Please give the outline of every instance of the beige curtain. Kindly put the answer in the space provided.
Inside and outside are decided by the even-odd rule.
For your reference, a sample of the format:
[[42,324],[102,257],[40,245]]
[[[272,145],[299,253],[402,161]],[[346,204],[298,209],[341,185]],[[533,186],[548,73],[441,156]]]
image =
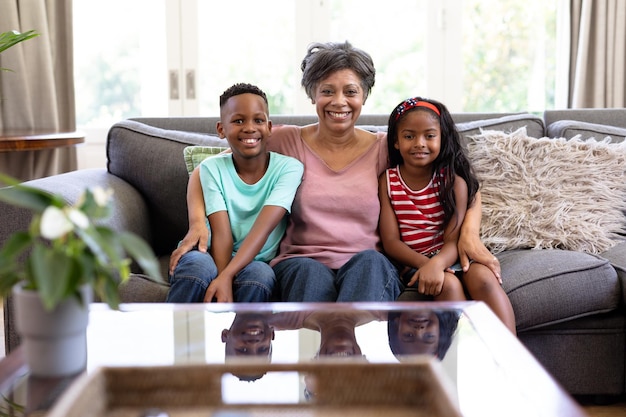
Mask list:
[[626,2],[622,0],[570,0],[571,43],[569,95],[568,107],[575,108],[601,108],[626,107]]
[[[76,127],[75,114],[73,75],[72,0],[1,0],[0,5],[0,32],[15,30],[22,32],[35,30],[41,35],[22,43],[0,54],[0,67],[11,68],[10,72],[4,71],[0,72],[0,131],[5,132],[12,130],[58,131],[74,131]],[[76,152],[74,147],[37,151],[0,152],[0,170],[23,180],[36,178],[77,169]]]

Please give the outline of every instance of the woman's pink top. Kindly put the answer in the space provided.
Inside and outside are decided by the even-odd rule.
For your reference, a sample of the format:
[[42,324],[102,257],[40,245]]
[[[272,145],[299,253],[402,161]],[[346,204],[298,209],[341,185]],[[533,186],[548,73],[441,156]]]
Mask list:
[[368,150],[357,159],[339,171],[332,170],[302,139],[300,126],[275,126],[267,143],[268,150],[297,158],[304,164],[304,177],[295,197],[285,236],[281,243],[278,256],[269,264],[274,265],[283,260],[295,257],[308,257],[316,260],[332,269],[338,269],[357,253],[369,249],[379,249],[380,240],[378,230],[380,207],[378,196],[378,177],[387,168],[388,160],[386,133],[378,132],[376,140]]

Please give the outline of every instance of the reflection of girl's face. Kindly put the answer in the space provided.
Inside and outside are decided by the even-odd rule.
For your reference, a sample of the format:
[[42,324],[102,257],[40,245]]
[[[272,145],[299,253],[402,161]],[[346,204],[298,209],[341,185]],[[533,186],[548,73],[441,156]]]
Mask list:
[[436,355],[439,343],[439,320],[436,314],[432,311],[403,312],[396,320],[399,320],[398,337],[398,344],[403,355],[422,354],[427,354]]

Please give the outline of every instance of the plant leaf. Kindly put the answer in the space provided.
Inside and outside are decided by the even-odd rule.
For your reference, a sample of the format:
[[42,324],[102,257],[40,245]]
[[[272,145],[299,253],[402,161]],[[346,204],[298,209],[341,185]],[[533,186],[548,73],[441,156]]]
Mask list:
[[157,282],[164,282],[157,259],[152,250],[141,238],[129,232],[121,232],[118,237],[122,245],[126,251],[139,265],[148,276]]
[[0,200],[15,206],[27,208],[41,214],[48,206],[52,205],[58,207],[62,207],[66,204],[61,198],[43,190],[18,183],[16,184],[14,179],[3,174],[0,174],[0,181],[13,186],[0,188]]
[[[23,33],[18,32],[14,30],[15,31],[11,31],[0,33],[0,53],[23,41],[24,41],[40,35],[35,30],[31,30]],[[0,67],[0,71],[12,71],[11,69],[5,68]]]
[[14,233],[5,243],[0,252],[0,264],[4,263],[5,261],[10,262],[16,262],[18,256],[25,250],[26,250],[33,240],[30,234],[26,232],[20,231]]
[[30,258],[31,270],[36,287],[41,297],[43,304],[46,309],[51,310],[67,295],[67,290],[73,280],[73,275],[80,274],[76,267],[73,259],[69,258],[62,252],[54,250],[40,243],[36,243],[33,247],[33,250]]
[[[92,189],[86,189],[83,196],[83,200],[80,204],[80,208],[86,215],[92,219],[103,219],[108,218],[111,214],[111,207],[107,200],[102,205],[96,197],[96,195]],[[108,198],[107,192],[97,189],[99,193],[104,194],[102,198]]]
[[19,43],[40,35],[34,30],[30,30],[22,33],[16,31],[12,31],[4,32],[0,34],[0,53],[7,49]]
[[101,280],[98,286],[99,291],[98,292],[101,298],[106,301],[109,306],[113,309],[118,309],[120,301],[119,293],[118,284],[110,280]]
[[6,294],[10,293],[12,287],[21,280],[21,263],[18,257],[32,244],[32,238],[27,232],[17,232],[8,239],[0,252],[0,294]]
[[106,235],[107,229],[101,230],[91,225],[85,229],[76,228],[75,233],[87,246],[102,265],[107,265],[120,259],[117,250],[112,244],[111,237],[113,234],[109,232],[109,236]]

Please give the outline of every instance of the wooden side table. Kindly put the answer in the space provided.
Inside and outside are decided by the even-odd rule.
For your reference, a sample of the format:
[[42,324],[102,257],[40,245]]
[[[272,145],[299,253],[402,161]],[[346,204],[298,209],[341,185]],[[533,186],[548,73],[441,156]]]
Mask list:
[[80,132],[56,132],[37,130],[6,130],[0,130],[0,171],[21,181],[26,181],[70,171],[77,169],[77,160],[75,146],[84,143],[86,137]]
[[83,133],[75,131],[73,132],[58,132],[27,130],[0,130],[0,152],[25,151],[29,151],[49,149],[71,146],[84,143],[85,137]]

